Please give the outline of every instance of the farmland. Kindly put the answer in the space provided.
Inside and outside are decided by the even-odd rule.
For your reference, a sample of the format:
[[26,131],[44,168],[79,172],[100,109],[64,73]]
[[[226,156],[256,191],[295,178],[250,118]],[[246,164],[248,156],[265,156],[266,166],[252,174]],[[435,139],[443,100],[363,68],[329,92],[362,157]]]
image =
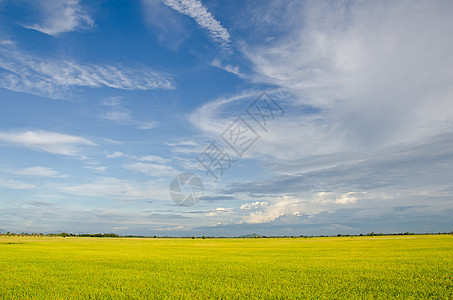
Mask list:
[[260,239],[172,239],[25,237],[0,237],[0,299],[120,299],[166,298],[269,299],[307,298],[368,299],[390,298],[413,299],[431,298],[440,299],[453,299],[453,235],[440,235],[426,236],[405,236],[298,238]]

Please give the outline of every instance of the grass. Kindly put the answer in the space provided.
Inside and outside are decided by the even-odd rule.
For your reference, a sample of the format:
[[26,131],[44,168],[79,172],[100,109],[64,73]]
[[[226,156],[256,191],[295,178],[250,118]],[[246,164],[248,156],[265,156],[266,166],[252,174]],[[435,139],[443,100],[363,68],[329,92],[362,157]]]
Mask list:
[[337,237],[326,238],[244,239],[150,239],[94,238],[28,237],[0,237],[0,299],[120,299],[169,298],[262,299],[378,299],[453,299],[453,235],[436,235],[430,236]]

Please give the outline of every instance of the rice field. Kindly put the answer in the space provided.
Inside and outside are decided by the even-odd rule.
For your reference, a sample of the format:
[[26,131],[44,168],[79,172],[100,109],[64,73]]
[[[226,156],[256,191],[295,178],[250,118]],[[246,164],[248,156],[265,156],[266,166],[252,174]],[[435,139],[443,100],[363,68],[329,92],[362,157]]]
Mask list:
[[0,237],[0,299],[189,299],[448,299],[453,299],[453,235],[418,236],[296,238],[262,239],[175,239],[26,237]]

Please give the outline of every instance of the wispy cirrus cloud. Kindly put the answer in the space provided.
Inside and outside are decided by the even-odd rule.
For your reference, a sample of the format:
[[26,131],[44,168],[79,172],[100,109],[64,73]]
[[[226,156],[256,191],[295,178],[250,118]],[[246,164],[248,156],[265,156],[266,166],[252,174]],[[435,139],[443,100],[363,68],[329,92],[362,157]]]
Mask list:
[[88,163],[84,168],[92,170],[96,173],[105,173],[107,171],[107,167],[102,165],[99,164],[101,163],[94,162],[92,163]]
[[102,118],[110,120],[123,122],[127,121],[127,122],[131,120],[132,118],[130,110],[122,106],[122,98],[120,97],[110,97],[102,101],[102,105],[107,107],[110,109],[101,115]]
[[[44,151],[55,154],[71,156],[76,156],[80,154],[81,147],[86,146],[95,146],[96,144],[85,138],[76,136],[47,131],[33,130],[26,131],[20,130],[22,131],[12,131],[8,132],[4,131],[0,131],[0,142],[3,142],[7,144],[17,145],[27,147],[31,149]],[[45,171],[42,168],[40,171]],[[34,171],[39,171],[35,169]]]
[[230,35],[227,29],[224,28],[219,21],[214,18],[214,17],[207,9],[199,0],[163,0],[163,3],[178,12],[193,18],[198,25],[208,31],[211,38],[215,41],[221,44],[224,49],[228,49],[231,44]]
[[99,65],[83,63],[68,60],[44,58],[29,54],[22,51],[14,46],[7,45],[0,48],[0,87],[15,91],[28,93],[53,99],[66,98],[77,88],[84,88],[82,87],[94,88],[107,87],[116,89],[129,90],[173,89],[173,85],[172,81],[168,75],[158,72],[146,67],[136,68],[130,68],[122,66],[106,65]]
[[27,190],[36,188],[37,187],[33,184],[27,183],[24,182],[11,179],[7,180],[0,179],[0,187],[11,189],[20,190]]
[[141,156],[137,158],[137,159],[141,161],[154,162],[162,164],[168,163],[170,161],[167,159],[163,158],[159,156],[153,155],[144,155],[146,156]]
[[[277,85],[291,92],[295,97],[294,103],[298,105],[310,105],[319,109],[316,121],[300,127],[303,133],[312,131],[314,135],[301,138],[298,143],[312,144],[315,152],[318,145],[316,138],[323,135],[336,144],[349,144],[355,147],[378,147],[451,131],[451,122],[453,110],[449,109],[453,95],[451,83],[453,78],[453,60],[446,57],[453,51],[453,45],[448,29],[453,26],[451,16],[453,5],[448,1],[426,2],[420,1],[384,2],[353,2],[349,5],[331,2],[293,3],[290,11],[285,11],[284,5],[277,4],[274,10],[256,8],[254,13],[271,22],[258,25],[257,32],[264,27],[270,30],[274,28],[286,33],[275,38],[271,44],[255,43],[244,44],[243,51],[254,65],[255,80]],[[283,10],[286,17],[282,20],[278,16]]]
[[192,112],[189,116],[189,122],[196,127],[205,133],[216,137],[226,129],[236,116],[236,112],[233,114],[226,117],[224,113],[231,104],[242,101],[245,102],[245,108],[257,98],[262,92],[252,91],[246,91],[230,97],[222,97],[209,102],[201,106]]
[[126,125],[130,125],[134,126],[138,129],[142,130],[146,130],[153,129],[159,126],[159,123],[156,121],[139,121],[134,118],[130,110],[123,106],[122,99],[121,97],[110,97],[102,101],[102,105],[108,107],[108,110],[99,117],[110,120],[118,122]]
[[159,156],[154,155],[150,155],[138,156],[124,153],[119,151],[117,151],[110,153],[106,153],[106,158],[111,159],[124,158],[128,159],[132,161],[151,162],[161,164],[165,164],[170,162],[170,160]]
[[[393,144],[414,142],[451,131],[453,114],[451,107],[453,71],[453,62],[447,53],[453,52],[453,43],[446,28],[453,26],[450,16],[453,6],[448,0],[433,3],[417,2],[390,3],[354,2],[350,5],[322,2],[292,2],[289,10],[285,4],[277,2],[271,6],[255,6],[250,19],[261,20],[247,25],[251,36],[256,36],[256,40],[244,42],[241,49],[252,63],[254,70],[253,81],[279,86],[287,95],[271,94],[277,101],[284,100],[291,106],[286,116],[272,123],[272,128],[249,153],[278,156],[282,158],[299,158],[310,155],[328,154],[380,149]],[[220,115],[231,101],[214,100],[205,104],[194,112],[193,124],[208,134],[221,131],[224,119]],[[264,32],[273,33],[275,29],[282,33],[268,42],[260,42]],[[213,65],[220,64],[214,60]]]
[[112,198],[120,200],[154,199],[168,199],[168,187],[166,184],[163,186],[155,182],[141,182],[114,178],[104,177],[92,182],[61,186],[58,188],[65,193],[89,197]]
[[47,0],[41,1],[31,4],[37,6],[41,20],[38,24],[30,25],[24,25],[25,28],[36,30],[45,34],[53,36],[57,36],[63,33],[82,29],[91,29],[94,25],[94,21],[91,17],[86,9],[81,5],[80,0]]
[[37,167],[23,168],[24,169],[9,170],[8,172],[15,175],[28,176],[44,177],[57,178],[64,178],[69,176],[65,174],[62,174],[59,172],[51,168],[46,167],[36,166]]
[[216,58],[211,63],[212,66],[223,70],[230,73],[237,75],[239,77],[243,77],[243,76],[240,71],[240,67],[238,65],[234,66],[229,64],[223,64],[220,60]]
[[124,168],[131,171],[138,173],[146,174],[146,175],[159,177],[166,176],[172,176],[177,175],[178,171],[176,170],[172,167],[167,165],[152,163],[136,162],[132,162],[134,163],[130,163],[123,165]]
[[137,155],[126,154],[118,151],[114,151],[116,152],[106,154],[106,158],[111,159],[124,159],[127,161],[121,166],[125,169],[131,171],[135,173],[146,174],[144,175],[159,177],[172,176],[177,174],[178,170],[174,169],[170,164],[171,160],[159,156],[153,155],[135,156]]

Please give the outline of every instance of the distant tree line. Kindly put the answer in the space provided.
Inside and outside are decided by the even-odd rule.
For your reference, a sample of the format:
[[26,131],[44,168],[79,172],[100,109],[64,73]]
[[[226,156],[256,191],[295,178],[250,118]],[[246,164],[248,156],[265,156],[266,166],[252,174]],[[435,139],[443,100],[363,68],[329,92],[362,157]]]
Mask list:
[[61,233],[45,233],[47,234],[41,233],[23,233],[25,232],[19,233],[12,233],[8,231],[9,232],[3,233],[0,232],[0,236],[38,236],[45,237],[43,236],[50,237],[121,237],[120,235],[112,233],[106,233],[86,234],[76,234],[63,232]]
[[307,235],[287,236],[289,235],[281,236],[270,236],[254,234],[232,237],[224,236],[226,237],[202,236],[184,236],[180,237],[168,236],[163,236],[129,235],[120,235],[113,233],[101,233],[89,234],[85,233],[81,234],[68,233],[64,232],[60,233],[13,233],[8,231],[4,233],[0,232],[0,236],[19,236],[42,237],[86,237],[109,238],[181,238],[204,239],[234,238],[301,238],[324,237],[335,237],[333,236],[342,237],[367,236],[385,236],[408,235],[433,235],[452,234],[453,236],[453,231],[448,232],[428,233],[414,233],[410,232],[398,233],[374,233],[374,232],[363,234],[354,234],[356,235],[348,234],[326,235]]

